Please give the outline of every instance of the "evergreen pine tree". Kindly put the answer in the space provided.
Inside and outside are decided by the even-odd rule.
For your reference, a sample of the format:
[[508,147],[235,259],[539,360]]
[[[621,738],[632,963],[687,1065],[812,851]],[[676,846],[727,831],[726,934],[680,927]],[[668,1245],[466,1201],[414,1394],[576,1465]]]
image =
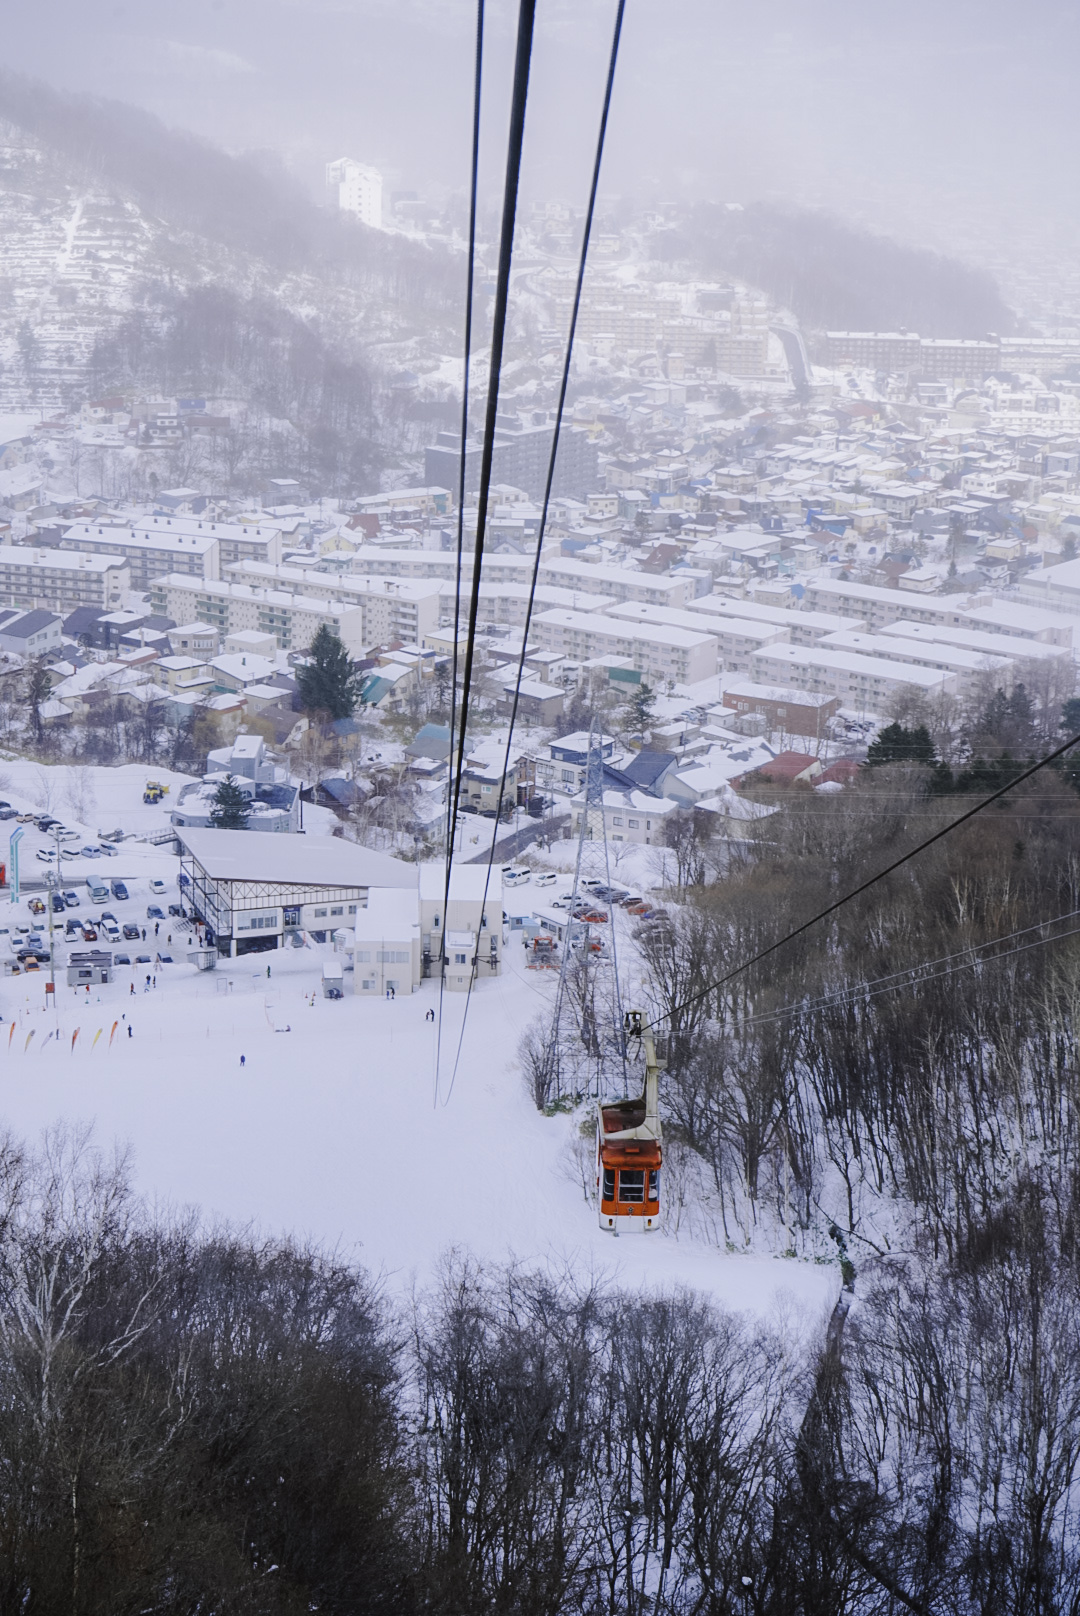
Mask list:
[[212,827],[220,829],[246,829],[251,810],[250,800],[232,775],[228,774],[219,784],[214,794],[210,818]]
[[330,721],[351,717],[359,699],[361,676],[353,667],[342,641],[327,625],[321,625],[309,648],[310,662],[297,670],[297,682],[303,709],[309,713],[323,715]]
[[643,740],[646,732],[650,727],[654,716],[655,704],[655,695],[650,685],[643,680],[636,688],[627,703],[629,714],[630,725],[634,732],[640,734]]
[[867,763],[871,767],[894,763],[915,763],[933,765],[937,762],[933,742],[925,726],[920,725],[912,729],[907,729],[897,722],[884,728],[868,748]]

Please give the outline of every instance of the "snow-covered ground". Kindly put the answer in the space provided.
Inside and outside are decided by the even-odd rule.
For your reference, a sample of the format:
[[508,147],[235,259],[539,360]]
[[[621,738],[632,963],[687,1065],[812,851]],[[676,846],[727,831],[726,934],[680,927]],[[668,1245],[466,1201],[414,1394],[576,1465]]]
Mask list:
[[[553,998],[552,976],[526,970],[523,951],[511,935],[503,977],[479,983],[472,998],[457,1073],[453,1079],[465,996],[444,995],[439,1081],[436,1090],[436,1026],[424,1018],[440,999],[435,981],[396,1001],[320,997],[321,947],[255,954],[203,975],[186,962],[186,939],[167,919],[155,941],[146,906],[176,901],[178,860],[161,850],[129,841],[93,868],[127,880],[131,897],[108,904],[120,922],[138,922],[148,937],[113,953],[150,954],[152,963],[118,967],[114,983],[87,993],[58,982],[56,1009],[45,1009],[45,972],[0,979],[0,1012],[15,1031],[0,1030],[0,1118],[18,1133],[32,1135],[58,1119],[93,1122],[99,1141],[131,1141],[140,1188],[155,1200],[274,1232],[291,1231],[356,1254],[397,1288],[428,1276],[447,1249],[455,1245],[492,1258],[549,1261],[612,1274],[630,1285],[687,1282],[740,1309],[786,1312],[815,1327],[836,1296],[834,1267],[732,1254],[681,1234],[614,1238],[601,1232],[570,1161],[578,1120],[538,1115],[523,1087],[515,1056],[522,1030]],[[101,828],[153,829],[141,796],[147,770],[89,770]],[[35,765],[6,763],[0,796],[14,802],[41,789]],[[0,899],[0,926],[30,922],[25,898],[18,907]],[[94,913],[82,880],[68,883],[82,895],[78,915]],[[151,877],[167,881],[166,896],[150,894]],[[157,953],[172,952],[173,964],[156,964]],[[515,900],[534,896],[528,885],[513,892]]]

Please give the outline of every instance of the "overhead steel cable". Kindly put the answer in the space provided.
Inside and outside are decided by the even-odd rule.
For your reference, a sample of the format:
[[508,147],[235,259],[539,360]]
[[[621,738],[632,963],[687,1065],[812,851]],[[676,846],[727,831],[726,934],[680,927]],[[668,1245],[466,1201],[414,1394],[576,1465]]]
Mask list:
[[[470,177],[470,195],[463,360],[463,371],[458,488],[458,510],[456,530],[456,551],[452,663],[449,732],[451,759],[454,752],[458,675],[458,646],[463,558],[464,506],[469,407],[469,394],[475,278],[475,266],[484,22],[484,0],[477,0],[472,143]],[[448,792],[447,807],[447,847],[451,844],[452,800]]]
[[[618,0],[586,211],[573,300],[545,481],[545,485],[515,681],[491,847],[486,869],[482,908],[486,904],[509,767],[536,591],[553,485],[589,249],[625,9],[625,0]],[[450,1088],[456,1076],[471,995],[476,978],[478,958],[474,956]],[[473,580],[474,595],[479,591],[479,570],[477,566]]]
[[968,946],[936,959],[924,961],[878,978],[851,983],[834,991],[746,1016],[735,1017],[729,1024],[731,1031],[782,1020],[794,1015],[811,1016],[825,1010],[848,1007],[882,994],[910,988],[915,989],[958,971],[1011,958],[1019,954],[1079,935],[1080,927],[1036,939],[996,953],[985,952],[1035,932],[1080,917],[1080,910],[1073,910],[1007,934]]
[[[464,333],[462,394],[454,604],[449,724],[449,760],[453,769],[458,683],[458,653],[463,555],[464,507],[475,274],[476,238],[484,28],[484,0],[477,0],[468,244]],[[438,1058],[441,1043],[443,1006],[445,988],[445,918],[449,905],[450,852],[454,836],[454,801],[448,789],[446,829],[446,877],[440,941],[440,962],[438,1025],[436,1031],[435,1081],[437,1086]]]
[[805,933],[975,817],[1016,787],[1059,759],[1080,741],[1080,735],[1076,735],[1026,769],[964,813],[847,893],[719,978],[657,1016],[649,1025],[655,1028],[706,998]]
[[[452,805],[449,817],[445,875],[445,905],[443,914],[441,964],[443,981],[447,962],[445,943],[453,861],[473,672],[481,572],[491,481],[494,440],[505,332],[535,17],[536,0],[519,0],[518,22],[497,275],[489,360],[487,403],[481,457],[476,530],[456,754],[450,753]],[[466,444],[462,438],[459,488],[464,491]],[[437,1046],[435,1088],[438,1095],[440,1050]]]

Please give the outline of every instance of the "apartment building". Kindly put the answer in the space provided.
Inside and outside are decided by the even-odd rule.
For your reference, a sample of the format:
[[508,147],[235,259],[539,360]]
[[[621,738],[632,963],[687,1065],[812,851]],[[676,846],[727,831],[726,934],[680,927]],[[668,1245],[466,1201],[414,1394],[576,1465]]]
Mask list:
[[538,576],[541,583],[596,594],[602,594],[621,601],[637,601],[653,605],[677,608],[686,606],[694,597],[695,584],[692,578],[661,574],[654,576],[628,568],[577,561],[569,558],[555,557],[541,562]]
[[[820,579],[807,582],[803,603],[812,610],[835,613],[845,618],[860,617],[871,630],[877,630],[902,617],[915,621],[957,627],[966,625],[969,610],[974,603],[970,596],[920,597],[908,591],[834,579]],[[989,601],[988,597],[979,597],[980,601]]]
[[256,588],[268,588],[282,593],[317,598],[324,596],[361,610],[365,644],[384,645],[396,642],[414,644],[439,626],[442,588],[438,580],[331,575],[315,570],[247,561],[226,569],[226,581]]
[[534,620],[535,636],[542,649],[552,651],[578,662],[604,657],[622,658],[654,685],[662,688],[676,683],[693,684],[717,673],[717,641],[712,634],[668,625],[626,621],[603,615],[555,609],[537,614]]
[[283,535],[281,525],[264,519],[258,521],[233,523],[205,519],[193,516],[156,514],[133,525],[136,533],[156,534],[169,533],[191,536],[207,535],[217,541],[219,576],[223,576],[226,568],[247,560],[279,565],[282,558]]
[[609,608],[607,615],[628,621],[681,628],[696,634],[708,633],[716,643],[719,662],[726,672],[747,672],[751,655],[763,646],[789,640],[788,631],[784,627],[753,621],[749,619],[727,618],[635,602],[626,602]]
[[772,606],[755,601],[736,599],[720,595],[708,595],[688,602],[687,611],[700,616],[704,625],[713,617],[722,620],[750,621],[785,629],[790,643],[797,645],[815,644],[825,635],[847,628],[866,629],[865,620],[854,619],[834,613]]
[[1015,668],[1013,659],[1004,654],[988,655],[983,652],[944,643],[910,639],[884,632],[879,635],[843,630],[819,640],[817,648],[843,650],[902,663],[946,671],[956,676],[959,690],[965,694],[978,685],[985,674],[990,673],[1007,688],[1011,684]]
[[[493,442],[492,481],[522,489],[532,500],[543,497],[553,439],[553,425],[546,421],[528,426],[514,417],[500,415]],[[554,497],[581,497],[599,488],[597,447],[587,433],[576,427],[563,428],[560,435],[552,486]],[[459,435],[454,432],[440,432],[435,445],[425,449],[425,483],[456,490],[459,486],[461,456]],[[465,445],[465,490],[473,493],[480,487],[481,445],[477,442]]]
[[80,606],[90,606],[107,613],[120,607],[131,585],[128,561],[117,555],[88,555],[54,549],[36,549],[28,546],[0,545],[0,603],[15,606],[49,608],[66,616]]
[[1044,664],[1071,658],[1071,651],[1060,646],[973,628],[956,628],[924,624],[902,619],[885,627],[880,633],[883,644],[895,636],[919,643],[942,643],[963,648],[990,658],[1004,656],[1023,662]]
[[197,620],[215,629],[222,638],[247,629],[273,636],[280,650],[304,650],[310,645],[319,627],[324,624],[340,637],[351,657],[359,658],[366,648],[363,610],[355,604],[218,580],[198,582],[175,573],[156,580],[150,592],[153,609],[179,621]]
[[844,706],[862,714],[884,715],[891,700],[901,691],[914,688],[929,696],[956,693],[958,681],[955,674],[883,658],[869,656],[833,647],[797,647],[780,643],[763,648],[751,657],[751,678],[754,683],[837,696]]
[[[523,627],[530,595],[530,587],[523,583],[490,583],[482,581],[479,588],[480,622],[506,624],[513,627]],[[534,612],[558,608],[587,612],[608,612],[618,603],[615,597],[596,595],[539,583],[535,592]],[[439,584],[440,600],[440,626],[445,627],[453,623],[457,591],[454,583]]]
[[217,538],[208,533],[175,532],[171,530],[101,525],[91,522],[71,523],[60,539],[60,550],[86,554],[119,556],[128,562],[132,589],[145,593],[156,578],[169,573],[182,574],[202,579],[213,579],[219,576],[219,544]]

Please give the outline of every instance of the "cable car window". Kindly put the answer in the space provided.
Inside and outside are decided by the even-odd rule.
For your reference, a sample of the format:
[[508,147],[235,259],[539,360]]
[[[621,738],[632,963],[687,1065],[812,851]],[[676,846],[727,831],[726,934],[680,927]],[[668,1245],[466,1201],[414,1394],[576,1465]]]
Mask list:
[[604,1168],[603,1172],[602,1193],[602,1200],[609,1202],[615,1200],[615,1170],[612,1168]]
[[659,1169],[654,1169],[649,1171],[648,1199],[656,1202],[659,1198],[659,1190],[660,1176]]
[[628,1203],[640,1203],[644,1201],[644,1183],[645,1175],[643,1169],[620,1169],[619,1176],[619,1200]]

